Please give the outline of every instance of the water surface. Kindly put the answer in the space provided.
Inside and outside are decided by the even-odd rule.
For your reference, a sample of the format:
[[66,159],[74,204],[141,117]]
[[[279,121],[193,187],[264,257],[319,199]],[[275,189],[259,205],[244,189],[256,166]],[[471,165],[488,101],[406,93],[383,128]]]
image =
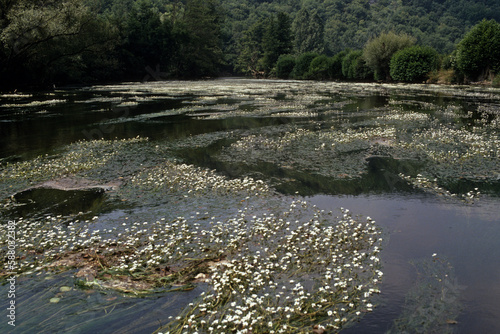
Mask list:
[[[67,221],[97,217],[95,229],[119,225],[126,219],[151,220],[182,215],[196,218],[201,213],[225,218],[238,204],[229,197],[222,201],[203,197],[174,199],[126,188],[131,177],[171,160],[213,170],[230,179],[249,177],[263,181],[287,198],[303,198],[322,209],[334,211],[343,206],[355,214],[372,217],[383,230],[382,270],[384,274],[373,312],[367,314],[344,333],[418,332],[485,333],[500,332],[500,271],[496,264],[500,254],[498,209],[500,189],[499,130],[500,90],[477,87],[363,84],[296,81],[266,81],[242,79],[223,79],[211,81],[130,83],[74,89],[63,89],[45,93],[0,95],[0,161],[4,170],[26,163],[54,171],[68,161],[71,152],[80,152],[73,172],[30,173],[24,178],[0,177],[0,193],[4,199],[16,192],[20,207],[2,209],[2,220],[61,215]],[[73,289],[60,304],[47,304],[48,297],[57,294],[58,286],[73,284],[71,273],[55,275],[39,272],[19,278],[18,325],[13,333],[67,331],[112,333],[125,331],[149,333],[164,325],[200,294],[204,284],[189,292],[172,292],[138,299],[111,291]],[[23,190],[50,180],[74,175],[118,187],[114,191],[80,192],[74,189],[67,197],[58,190]],[[81,142],[138,138],[149,138],[132,145],[103,142],[90,150]],[[27,320],[32,311],[40,318],[58,315],[42,323]],[[107,160],[105,168],[97,163],[104,156]],[[10,330],[3,321],[0,328]],[[1,286],[4,296],[7,286]]]

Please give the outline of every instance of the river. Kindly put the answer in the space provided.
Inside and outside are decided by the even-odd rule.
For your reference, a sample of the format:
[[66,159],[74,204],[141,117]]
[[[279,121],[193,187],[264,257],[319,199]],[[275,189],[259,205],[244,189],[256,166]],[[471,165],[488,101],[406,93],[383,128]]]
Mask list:
[[[283,212],[282,203],[304,200],[304,212],[297,216],[297,227],[317,208],[339,214],[339,208],[348,208],[358,222],[369,216],[380,230],[380,269],[384,274],[368,304],[347,311],[342,333],[500,333],[500,244],[499,196],[500,192],[500,90],[487,87],[259,80],[228,78],[220,80],[149,82],[58,89],[48,92],[0,94],[0,193],[3,199],[0,215],[4,225],[1,250],[8,254],[7,224],[14,221],[17,225],[17,269],[16,328],[8,324],[5,315],[0,323],[0,331],[12,333],[150,333],[160,330],[199,300],[201,292],[210,290],[211,281],[191,280],[188,291],[172,291],[134,297],[121,290],[77,284],[77,269],[46,271],[51,261],[67,260],[66,255],[87,248],[95,252],[87,264],[105,260],[92,249],[106,238],[115,238],[118,233],[143,233],[130,222],[152,226],[145,234],[153,233],[155,220],[175,221],[179,215],[187,218],[189,227],[205,228],[219,219],[229,224],[239,209],[252,225],[271,212]],[[62,235],[72,226],[84,226],[72,237],[95,238],[96,244],[81,242],[81,248],[45,241],[34,230],[49,232],[52,223]],[[1,309],[7,310],[9,284],[0,287]],[[247,251],[262,251],[260,243],[253,240]],[[34,238],[41,244],[29,247],[27,238]],[[313,273],[293,273],[308,280]],[[289,279],[293,275],[286,271],[276,275]],[[224,189],[226,183],[239,190]],[[50,261],[40,258],[45,251]],[[366,245],[368,253],[376,244]],[[279,230],[269,238],[279,238]]]

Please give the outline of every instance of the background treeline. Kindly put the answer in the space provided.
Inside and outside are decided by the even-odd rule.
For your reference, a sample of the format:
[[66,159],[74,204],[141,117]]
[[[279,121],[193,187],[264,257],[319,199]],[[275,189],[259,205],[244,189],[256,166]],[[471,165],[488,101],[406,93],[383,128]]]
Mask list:
[[[0,86],[10,89],[22,86],[172,78],[196,78],[230,74],[244,74],[262,77],[273,76],[292,78],[415,81],[431,80],[464,82],[490,79],[499,71],[494,59],[471,60],[485,55],[485,48],[499,56],[495,44],[500,16],[500,2],[496,0],[281,0],[272,1],[252,0],[0,0]],[[488,35],[491,41],[478,45],[477,39]],[[475,35],[471,42],[463,41],[473,30]],[[385,40],[398,42],[388,48]],[[410,71],[404,66],[409,62],[413,64]]]
[[181,1],[147,0],[0,0],[0,86],[10,88],[29,85],[45,85],[129,80],[160,79],[171,77],[193,78],[218,75],[224,63],[222,32],[222,24],[225,16],[219,2],[215,0],[193,0]]

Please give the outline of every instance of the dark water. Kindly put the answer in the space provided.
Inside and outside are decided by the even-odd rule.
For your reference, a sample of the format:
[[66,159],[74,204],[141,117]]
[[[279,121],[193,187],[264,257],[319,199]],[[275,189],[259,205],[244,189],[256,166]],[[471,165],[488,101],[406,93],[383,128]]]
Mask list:
[[[375,333],[398,332],[393,321],[403,318],[404,311],[416,314],[433,302],[438,319],[433,319],[431,310],[412,322],[436,322],[427,331],[434,333],[500,333],[500,243],[499,197],[500,193],[500,162],[493,160],[489,177],[443,177],[441,184],[460,197],[477,186],[484,195],[477,201],[465,201],[418,189],[400,179],[399,172],[413,176],[426,171],[427,165],[414,157],[396,158],[372,152],[360,177],[338,177],[322,170],[330,168],[318,162],[317,171],[300,158],[283,156],[278,162],[263,155],[243,164],[224,150],[243,137],[251,135],[268,135],[270,139],[296,128],[322,132],[336,126],[357,130],[374,127],[373,121],[396,110],[399,114],[416,113],[431,117],[435,123],[452,124],[464,129],[480,128],[498,139],[499,133],[500,91],[469,87],[452,87],[345,84],[227,79],[203,82],[142,83],[60,90],[23,96],[6,95],[0,96],[0,162],[15,162],[29,160],[41,155],[56,155],[67,145],[82,140],[148,137],[153,144],[171,148],[172,155],[188,163],[210,168],[230,177],[250,176],[264,180],[286,195],[298,193],[319,207],[329,211],[343,206],[357,214],[373,217],[383,229],[385,242],[382,255],[384,278],[374,311],[344,333]],[[90,333],[99,328],[98,333],[148,333],[163,325],[201,291],[201,287],[188,293],[164,295],[124,301],[118,293],[93,294],[75,289],[66,300],[74,304],[55,304],[35,309],[36,316],[58,315],[60,322],[33,323],[21,308],[33,298],[57,286],[71,284],[69,276],[49,279],[34,276],[19,280],[19,317],[15,331],[6,325],[5,316],[0,325],[2,331],[17,333],[37,332],[42,333]],[[29,202],[18,215],[36,211],[49,214],[87,213],[118,218],[127,210],[141,210],[140,206],[124,208],[100,192],[77,192],[61,194],[56,191],[37,190],[16,195],[19,201]],[[412,118],[397,124],[396,130],[412,127]],[[418,324],[406,327],[409,332],[417,332]],[[102,309],[109,310],[109,317],[102,317]],[[6,296],[7,286],[2,286],[0,293]],[[444,272],[439,264],[444,264],[449,271]]]

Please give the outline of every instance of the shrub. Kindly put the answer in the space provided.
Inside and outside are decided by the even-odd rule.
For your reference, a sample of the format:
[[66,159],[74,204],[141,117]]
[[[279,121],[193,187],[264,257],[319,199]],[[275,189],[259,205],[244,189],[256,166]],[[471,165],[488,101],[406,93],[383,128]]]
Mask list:
[[456,54],[456,61],[455,65],[457,70],[461,72],[471,80],[482,80],[491,78],[492,75],[500,73],[500,25],[494,20],[484,20],[472,28],[460,42],[457,47]]
[[495,87],[500,87],[500,74],[497,74],[494,78],[492,82],[492,86]]
[[344,57],[348,54],[348,50],[345,50],[338,53],[332,57],[330,65],[329,73],[329,77],[333,79],[343,79],[344,77],[342,73],[342,62]]
[[277,63],[276,64],[276,75],[277,77],[282,79],[286,79],[290,78],[290,76],[296,64],[296,62],[295,58],[291,55],[281,55],[278,59]]
[[310,64],[309,71],[307,75],[307,77],[313,79],[322,80],[329,79],[329,70],[331,63],[331,58],[325,55],[320,55],[313,59]]
[[363,49],[363,56],[367,64],[374,72],[375,79],[380,80],[390,80],[390,62],[393,55],[398,51],[413,45],[416,39],[406,34],[402,34],[398,35],[393,32],[388,33],[384,33],[368,42]]
[[349,52],[342,60],[342,72],[343,76],[347,79],[356,80],[363,80],[373,78],[373,72],[366,64],[365,59],[364,61],[362,50]]
[[432,48],[423,46],[411,46],[395,53],[392,58],[390,64],[390,74],[392,79],[400,81],[411,82],[425,81],[427,79],[430,72],[438,69],[439,57],[437,51]]
[[307,78],[306,77],[307,73],[309,72],[309,68],[312,61],[312,60],[318,56],[318,54],[314,53],[306,53],[301,55],[297,58],[295,66],[292,73],[292,77],[299,79]]

